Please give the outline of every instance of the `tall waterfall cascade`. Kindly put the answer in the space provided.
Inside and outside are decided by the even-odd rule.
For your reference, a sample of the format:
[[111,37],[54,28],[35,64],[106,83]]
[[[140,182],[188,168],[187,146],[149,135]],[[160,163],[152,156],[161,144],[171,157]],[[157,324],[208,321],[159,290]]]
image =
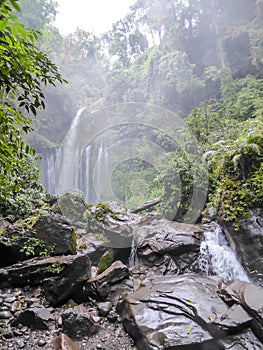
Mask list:
[[105,180],[107,176],[108,158],[107,145],[104,139],[99,139],[91,144],[84,139],[79,135],[83,135],[83,130],[80,130],[80,125],[82,114],[86,108],[80,108],[77,112],[71,123],[70,129],[57,152],[50,152],[43,157],[41,166],[42,176],[42,182],[46,190],[52,194],[60,194],[74,190],[79,190],[84,193],[85,200],[90,203],[94,203],[103,200],[102,195],[104,188]]
[[219,226],[215,225],[204,232],[205,240],[201,244],[200,253],[199,266],[202,272],[207,275],[210,276],[216,275],[224,279],[229,280],[233,280],[237,279],[243,281],[249,282],[249,279],[244,269],[238,260],[236,254],[231,248],[224,234]]

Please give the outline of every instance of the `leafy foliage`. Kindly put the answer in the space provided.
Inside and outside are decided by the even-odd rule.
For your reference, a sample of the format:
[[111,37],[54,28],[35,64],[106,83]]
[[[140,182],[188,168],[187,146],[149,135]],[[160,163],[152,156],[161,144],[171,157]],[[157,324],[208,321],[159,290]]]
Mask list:
[[[26,29],[24,25],[17,20],[17,16],[12,13],[13,10],[19,11],[18,0],[7,0],[0,3],[1,16],[0,21],[0,133],[0,190],[1,216],[14,220],[29,213],[41,199],[42,189],[38,179],[40,175],[34,164],[34,150],[24,142],[24,137],[31,129],[32,121],[30,115],[36,115],[37,109],[45,107],[44,96],[41,90],[42,85],[53,84],[57,81],[62,82],[63,80],[56,67],[35,45],[37,34],[34,30]],[[28,117],[24,113],[29,113]]]

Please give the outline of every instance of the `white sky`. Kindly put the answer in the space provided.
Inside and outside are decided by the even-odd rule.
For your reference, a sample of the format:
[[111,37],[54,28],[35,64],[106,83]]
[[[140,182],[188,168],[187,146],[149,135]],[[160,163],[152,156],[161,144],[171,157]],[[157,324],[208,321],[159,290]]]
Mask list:
[[59,4],[57,17],[55,24],[59,29],[62,34],[67,34],[73,32],[78,27],[87,31],[91,31],[98,35],[103,33],[111,29],[111,24],[124,17],[129,11],[129,7],[137,1],[135,0],[57,0]]

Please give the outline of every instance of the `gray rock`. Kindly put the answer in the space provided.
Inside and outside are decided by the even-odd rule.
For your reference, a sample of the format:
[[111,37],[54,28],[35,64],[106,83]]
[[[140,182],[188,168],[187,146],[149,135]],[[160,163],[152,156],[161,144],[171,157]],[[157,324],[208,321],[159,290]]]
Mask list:
[[116,284],[119,283],[130,276],[130,272],[126,265],[119,261],[115,261],[112,265],[100,274],[86,281],[83,287],[83,294],[84,302],[87,298],[91,296],[97,300],[105,300],[108,295],[109,295],[111,287]]
[[11,312],[7,310],[2,310],[4,311],[0,311],[0,319],[8,319],[12,318],[12,316]]
[[98,332],[99,328],[100,328],[99,324],[95,323],[92,316],[88,310],[88,309],[81,305],[67,310],[62,314],[62,331],[74,340],[83,338],[87,336],[90,336]]
[[230,281],[224,282],[222,281],[219,285],[219,292],[223,299],[224,297],[229,303],[229,299],[241,305],[243,311],[244,313],[244,309],[249,316],[251,322],[251,327],[255,334],[261,341],[263,343],[263,289],[252,284],[236,280],[237,281]]
[[26,260],[29,257],[24,253],[22,251],[24,244],[34,237],[34,233],[30,230],[21,228],[17,225],[11,225],[5,229],[5,233],[0,236],[0,267],[3,267],[14,264],[20,261]]
[[19,324],[30,327],[31,329],[46,330],[49,328],[48,325],[48,321],[53,319],[51,315],[50,311],[45,308],[32,308],[21,312],[12,322],[11,324],[15,327],[19,325]]
[[[184,276],[155,277],[145,282],[145,287],[140,288],[133,294],[129,296],[118,305],[118,310],[123,320],[124,326],[128,333],[133,337],[139,350],[146,350],[191,349],[225,349],[222,340],[230,342],[229,338],[233,333],[242,335],[244,330],[251,333],[253,337],[250,327],[254,330],[252,326],[253,320],[258,317],[251,314],[237,303],[231,306],[217,294],[218,290],[218,280],[215,278],[211,278],[194,275],[182,275]],[[263,307],[263,303],[259,302],[258,306]],[[249,283],[241,282],[249,286]]]
[[8,221],[4,219],[1,219],[0,222],[0,231],[2,231],[7,227],[11,225],[12,224]]
[[154,219],[142,226],[135,229],[135,245],[137,249],[137,255],[139,259],[139,262],[147,266],[153,266],[160,267],[162,270],[166,263],[168,256],[173,262],[173,273],[182,273],[193,270],[194,264],[197,264],[197,260],[200,248],[200,239],[202,231],[198,226],[172,222],[164,219],[160,220]]
[[63,256],[38,259],[31,259],[25,262],[0,270],[0,288],[12,286],[18,286],[31,285],[35,286],[43,284],[45,297],[53,305],[58,305],[70,298],[71,294],[74,294],[75,290],[81,288],[83,283],[90,277],[90,261],[88,257],[83,255]]
[[[27,223],[22,221],[7,227],[4,234],[0,236],[0,267],[8,266],[27,259],[41,255],[43,250],[47,250],[48,254],[55,256],[57,255],[76,254],[76,233],[74,229],[66,220],[62,215],[52,213],[52,214],[37,216],[35,218],[36,222],[32,227]],[[29,220],[34,222],[34,217]]]
[[54,306],[59,305],[65,302],[72,296],[74,300],[74,295],[77,295],[78,291],[83,288],[83,285],[90,276],[91,265],[89,257],[85,255],[75,255],[72,263],[67,265],[62,271],[60,275],[56,277],[52,277],[48,278],[43,281],[43,286],[44,294],[47,300]]
[[110,302],[100,302],[102,303],[97,303],[97,308],[99,312],[99,314],[103,317],[107,316],[111,310],[112,308],[112,303]]
[[76,254],[76,234],[74,228],[71,226],[69,224],[63,216],[58,214],[41,215],[33,227],[36,232],[36,238],[40,239],[53,248],[53,255],[57,255]]

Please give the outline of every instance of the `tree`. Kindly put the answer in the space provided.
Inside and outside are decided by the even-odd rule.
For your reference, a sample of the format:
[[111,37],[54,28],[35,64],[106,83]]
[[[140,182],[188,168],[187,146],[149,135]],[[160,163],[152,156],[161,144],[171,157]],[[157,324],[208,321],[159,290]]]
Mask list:
[[[44,97],[42,90],[42,86],[48,84],[55,85],[55,81],[64,82],[56,67],[35,45],[37,38],[37,33],[31,29],[26,29],[24,25],[19,21],[13,11],[19,11],[18,0],[1,0],[0,5],[0,38],[1,42],[0,51],[0,159],[0,198],[1,206],[0,211],[2,216],[10,216],[11,214],[13,219],[33,208],[36,198],[19,199],[20,194],[25,191],[24,187],[31,186],[35,196],[40,195],[40,186],[37,171],[33,166],[34,150],[29,146],[25,144],[24,137],[31,129],[32,120],[31,116],[36,114],[38,109],[45,108]],[[25,209],[26,204],[28,209]]]

